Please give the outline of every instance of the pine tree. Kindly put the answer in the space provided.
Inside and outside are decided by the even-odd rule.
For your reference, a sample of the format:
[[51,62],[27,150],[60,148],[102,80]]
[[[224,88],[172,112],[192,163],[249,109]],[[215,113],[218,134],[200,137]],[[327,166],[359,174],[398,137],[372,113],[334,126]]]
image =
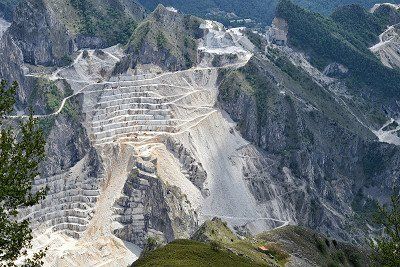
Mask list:
[[43,160],[45,152],[45,141],[42,132],[38,127],[36,121],[32,115],[27,119],[18,122],[10,121],[7,117],[13,109],[15,102],[15,94],[18,86],[15,82],[9,87],[6,81],[1,81],[0,86],[0,266],[14,266],[15,260],[23,258],[24,266],[41,266],[44,255],[44,250],[28,257],[27,250],[31,248],[32,234],[30,227],[29,219],[19,219],[18,214],[21,209],[35,205],[45,196],[45,188],[36,192],[32,191],[33,180],[39,175],[38,168],[41,161]]
[[372,258],[376,261],[379,266],[392,267],[396,267],[400,266],[400,196],[397,189],[394,190],[395,194],[391,198],[391,207],[389,208],[383,206],[379,206],[379,212],[376,218],[379,224],[383,225],[385,233],[382,237],[372,242],[371,243],[373,251]]

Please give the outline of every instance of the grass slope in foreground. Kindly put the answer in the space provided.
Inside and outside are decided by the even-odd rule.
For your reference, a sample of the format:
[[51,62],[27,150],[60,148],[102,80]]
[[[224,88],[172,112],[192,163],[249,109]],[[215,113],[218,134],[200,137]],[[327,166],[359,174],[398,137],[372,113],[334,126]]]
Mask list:
[[346,266],[351,267],[372,266],[368,258],[363,256],[369,253],[360,248],[331,239],[305,228],[296,226],[289,226],[267,232],[256,236],[240,237],[233,233],[222,220],[216,218],[205,222],[192,237],[191,240],[177,240],[165,246],[150,252],[146,252],[131,266],[251,266],[285,266],[289,263],[293,266],[302,266],[307,263],[313,266]]
[[235,254],[223,251],[213,245],[191,240],[177,240],[159,249],[149,253],[135,262],[132,266],[144,267],[145,266],[261,266],[263,265],[256,264],[250,260],[236,255]]

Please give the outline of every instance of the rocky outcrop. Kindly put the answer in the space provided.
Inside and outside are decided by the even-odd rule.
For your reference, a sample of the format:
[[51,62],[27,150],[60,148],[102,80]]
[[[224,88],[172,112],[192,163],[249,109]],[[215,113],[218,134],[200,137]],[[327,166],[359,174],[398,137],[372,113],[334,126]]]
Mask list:
[[323,74],[329,77],[338,78],[346,78],[348,75],[349,70],[344,65],[336,63],[331,63],[324,69]]
[[125,43],[135,24],[144,19],[146,13],[143,7],[134,1],[128,1],[124,0],[116,1],[109,1],[87,0],[79,2],[64,0],[61,3],[53,0],[29,0],[21,3],[16,9],[15,13],[9,33],[23,53],[25,63],[36,65],[52,66],[54,65],[61,66],[70,63],[72,54],[78,49],[85,48],[104,48],[121,42]]
[[399,54],[400,50],[400,25],[396,24],[387,28],[380,36],[380,42],[370,48],[371,52],[372,52],[381,60],[382,64],[390,68],[400,68],[400,58]]
[[[317,91],[322,89],[315,86],[311,95],[301,93],[302,89],[289,79],[283,80],[279,69],[261,61],[253,60],[239,72],[228,75],[220,87],[220,104],[238,124],[243,136],[264,150],[269,161],[250,165],[244,170],[248,179],[248,185],[259,203],[268,206],[273,204],[271,197],[276,189],[271,184],[271,177],[281,181],[279,187],[286,188],[296,185],[294,190],[289,190],[280,198],[285,198],[285,203],[292,203],[284,209],[293,209],[297,223],[308,226],[346,241],[353,240],[363,242],[364,232],[350,231],[344,225],[357,223],[353,216],[365,216],[365,211],[353,209],[357,193],[362,192],[363,201],[387,201],[382,195],[389,196],[394,181],[400,174],[397,167],[400,159],[400,150],[397,146],[379,143],[367,129],[357,126],[358,122],[347,111],[345,106],[336,105],[329,95]],[[348,117],[350,124],[345,123],[337,114]],[[379,196],[376,192],[377,188],[386,193]],[[329,110],[328,105],[334,106],[335,112]],[[357,229],[367,230],[364,225]],[[383,150],[392,151],[384,155]],[[256,170],[265,170],[259,174]]]
[[0,37],[0,77],[10,83],[16,81],[18,82],[19,86],[17,93],[18,100],[22,103],[26,103],[29,93],[24,90],[26,79],[24,75],[23,71],[21,67],[23,63],[23,57],[22,52],[16,44],[10,35],[6,34]]
[[184,15],[168,9],[161,5],[159,5],[154,12],[150,14],[148,18],[140,24],[133,34],[126,51],[130,56],[124,60],[130,63],[127,65],[133,68],[138,64],[153,64],[167,70],[178,70],[190,68],[197,60],[197,47],[196,40],[202,36],[203,32],[199,27],[201,23],[201,19],[188,15]]
[[16,6],[21,0],[7,0],[9,1],[4,1],[0,3],[0,18],[4,18],[5,20],[10,21],[12,20],[13,12]]
[[146,245],[148,237],[154,237],[164,242],[170,242],[175,239],[180,238],[188,238],[195,230],[197,226],[197,216],[186,197],[178,187],[168,185],[157,177],[156,166],[156,159],[142,157],[137,159],[136,165],[131,172],[127,181],[124,187],[124,196],[119,199],[117,203],[116,213],[119,215],[117,219],[124,227],[119,229],[114,232],[120,238],[131,242],[142,247]]
[[167,147],[173,152],[175,157],[179,159],[181,164],[183,165],[184,170],[187,174],[188,179],[201,191],[204,196],[207,196],[208,192],[204,185],[207,178],[207,172],[203,169],[202,164],[197,162],[194,157],[191,153],[184,145],[173,139],[169,138],[167,141]]

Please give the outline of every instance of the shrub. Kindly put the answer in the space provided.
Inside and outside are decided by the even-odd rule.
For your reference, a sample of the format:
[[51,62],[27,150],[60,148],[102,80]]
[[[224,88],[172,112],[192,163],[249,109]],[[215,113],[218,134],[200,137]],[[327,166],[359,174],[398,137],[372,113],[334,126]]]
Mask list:
[[160,50],[163,50],[161,49],[166,48],[167,40],[163,33],[160,31],[159,31],[156,37],[157,48]]
[[326,244],[325,243],[322,239],[318,238],[316,240],[316,244],[317,248],[321,253],[325,255],[327,252]]
[[222,247],[218,242],[212,241],[210,244],[212,250],[215,251],[219,251],[223,248]]

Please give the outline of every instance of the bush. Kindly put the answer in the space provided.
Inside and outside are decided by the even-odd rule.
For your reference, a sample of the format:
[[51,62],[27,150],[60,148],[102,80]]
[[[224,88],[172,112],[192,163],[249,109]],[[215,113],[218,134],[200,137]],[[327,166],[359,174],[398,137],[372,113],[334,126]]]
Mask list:
[[325,242],[321,239],[317,237],[316,242],[317,249],[323,254],[325,255],[327,252],[327,250]]
[[164,35],[161,31],[159,31],[156,38],[157,47],[160,51],[161,50],[164,48],[166,48],[167,40]]
[[215,251],[219,251],[223,248],[222,247],[218,242],[212,241],[210,244],[212,250]]
[[272,255],[275,260],[279,262],[281,262],[287,260],[290,256],[289,254],[284,251],[283,250],[278,244],[272,243],[270,244],[268,244],[268,254]]

